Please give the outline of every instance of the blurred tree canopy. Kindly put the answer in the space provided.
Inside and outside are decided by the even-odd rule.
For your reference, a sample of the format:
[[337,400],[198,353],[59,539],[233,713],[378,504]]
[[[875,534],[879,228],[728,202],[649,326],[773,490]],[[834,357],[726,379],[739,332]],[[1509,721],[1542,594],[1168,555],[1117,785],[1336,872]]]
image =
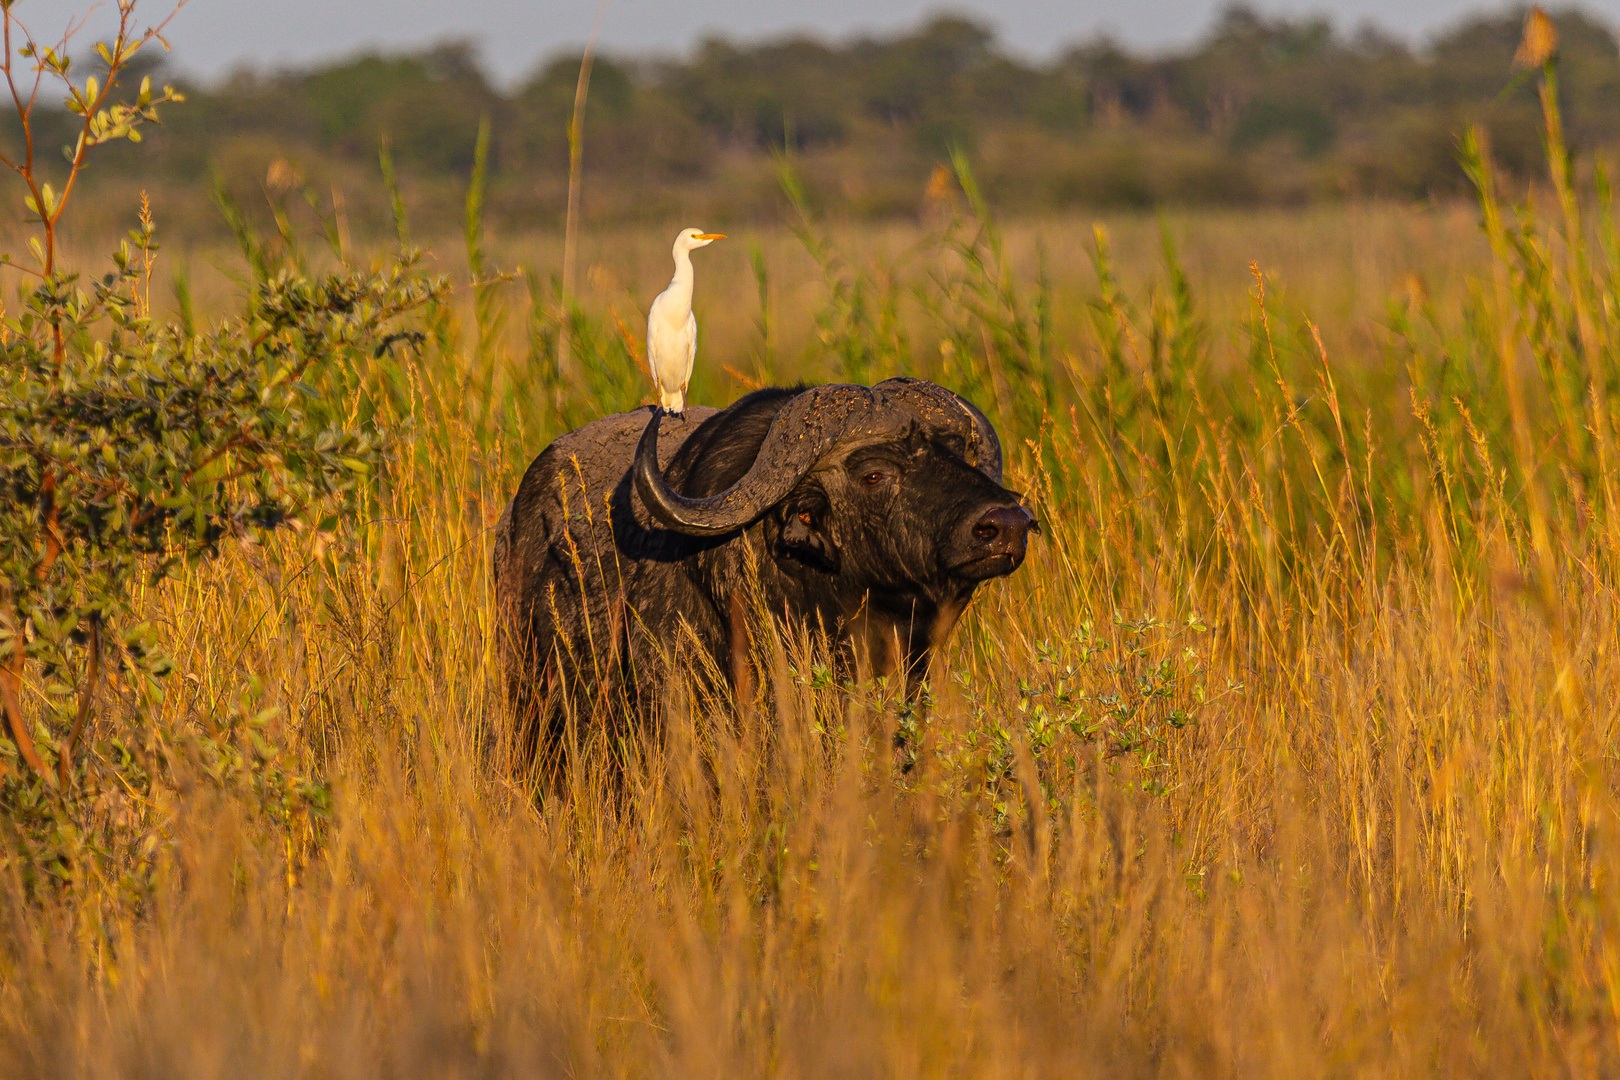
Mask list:
[[[1138,57],[1103,39],[1076,46],[1049,63],[1033,64],[1001,50],[989,28],[966,18],[942,15],[905,34],[832,43],[801,37],[744,45],[715,37],[681,59],[595,58],[585,126],[585,212],[595,220],[701,216],[710,223],[778,215],[773,156],[789,152],[821,207],[858,217],[918,213],[930,171],[956,147],[970,154],[988,196],[1006,210],[1038,212],[1077,207],[1291,203],[1328,198],[1445,198],[1466,186],[1456,159],[1457,135],[1470,121],[1483,123],[1504,169],[1528,175],[1536,155],[1536,100],[1528,81],[1513,82],[1512,62],[1523,12],[1472,18],[1417,50],[1369,25],[1347,34],[1324,19],[1272,18],[1238,5],[1226,10],[1199,44],[1179,53]],[[362,55],[316,68],[273,72],[243,70],[216,84],[183,86],[189,104],[169,113],[141,156],[121,151],[98,163],[104,181],[146,185],[169,194],[202,193],[217,177],[238,194],[302,185],[343,193],[358,227],[387,220],[375,183],[378,146],[385,139],[419,214],[454,213],[455,190],[471,168],[481,118],[492,123],[489,213],[495,222],[550,227],[560,216],[567,174],[567,132],[581,58],[557,55],[508,91],[490,83],[470,42],[448,42],[412,55]],[[1611,29],[1576,9],[1557,14],[1569,138],[1584,152],[1620,148],[1620,55]]]

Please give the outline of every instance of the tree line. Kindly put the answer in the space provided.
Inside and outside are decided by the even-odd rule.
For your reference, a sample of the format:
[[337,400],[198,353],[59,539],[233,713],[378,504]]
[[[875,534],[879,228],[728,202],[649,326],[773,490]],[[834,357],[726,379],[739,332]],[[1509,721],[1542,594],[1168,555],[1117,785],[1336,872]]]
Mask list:
[[[1238,5],[1227,9],[1197,45],[1156,56],[1136,55],[1103,38],[1078,45],[1045,64],[1008,53],[986,25],[957,16],[940,16],[906,33],[832,43],[803,36],[747,45],[714,37],[681,58],[595,57],[584,120],[584,208],[591,220],[659,219],[681,210],[713,222],[780,215],[776,170],[790,160],[812,201],[830,212],[865,217],[916,214],[926,205],[928,176],[956,149],[967,153],[990,200],[1008,211],[1295,203],[1324,199],[1449,197],[1467,186],[1455,154],[1463,127],[1482,123],[1507,174],[1529,175],[1538,152],[1539,107],[1531,85],[1512,71],[1523,13],[1471,18],[1416,48],[1370,25],[1347,33],[1323,18],[1272,18]],[[386,144],[414,207],[428,218],[453,214],[486,121],[490,217],[553,226],[562,212],[579,55],[557,55],[509,91],[494,85],[470,42],[447,42],[417,53],[367,54],[299,70],[243,70],[210,85],[184,85],[188,104],[170,111],[142,154],[118,151],[99,164],[103,180],[151,185],[173,195],[218,182],[239,193],[304,184],[346,193],[353,218],[383,227],[388,207],[376,184],[379,147]],[[1556,14],[1567,136],[1585,152],[1620,145],[1620,54],[1611,28],[1576,9]]]

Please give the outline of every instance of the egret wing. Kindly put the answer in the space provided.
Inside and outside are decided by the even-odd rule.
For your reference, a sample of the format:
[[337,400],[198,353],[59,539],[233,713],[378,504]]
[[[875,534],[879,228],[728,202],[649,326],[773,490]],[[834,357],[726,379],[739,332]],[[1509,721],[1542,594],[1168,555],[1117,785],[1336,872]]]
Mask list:
[[689,314],[687,324],[687,353],[685,369],[681,382],[683,390],[689,382],[694,365],[697,346],[697,325],[695,314]]

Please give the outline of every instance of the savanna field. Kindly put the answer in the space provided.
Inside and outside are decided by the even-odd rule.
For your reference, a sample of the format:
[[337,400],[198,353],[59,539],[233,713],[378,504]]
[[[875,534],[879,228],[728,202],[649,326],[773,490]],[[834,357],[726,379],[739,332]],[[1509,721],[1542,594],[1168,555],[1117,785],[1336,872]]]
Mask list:
[[[97,321],[8,269],[3,347],[62,384],[125,376],[112,355],[241,356],[287,397],[220,396],[243,433],[304,409],[337,435],[267,449],[250,470],[242,437],[183,471],[187,497],[141,495],[164,513],[91,520],[151,541],[121,566],[125,603],[66,534],[71,491],[93,502],[139,488],[134,465],[87,442],[48,450],[68,462],[46,502],[7,509],[5,716],[0,766],[0,1074],[8,1077],[723,1076],[1583,1076],[1620,1074],[1620,305],[1620,239],[1603,170],[1564,147],[1551,87],[1545,175],[1529,188],[1499,184],[1487,145],[1463,139],[1474,202],[997,220],[965,160],[936,176],[924,216],[905,224],[829,224],[802,204],[788,163],[782,225],[741,230],[697,256],[697,404],[723,405],[755,386],[922,375],[961,392],[991,416],[1040,531],[1021,570],[982,588],[919,700],[891,684],[854,682],[793,627],[754,643],[760,693],[743,707],[677,672],[645,730],[586,716],[562,791],[538,788],[509,766],[489,570],[493,526],[528,462],[560,432],[653,399],[640,336],[676,227],[585,230],[565,297],[561,238],[486,228],[474,173],[463,235],[415,235],[403,202],[397,238],[351,239],[332,208],[269,185],[271,228],[241,224],[242,250],[156,246],[129,206],[135,237]],[[119,239],[74,233],[67,217],[50,252],[90,290]],[[308,513],[271,515],[267,475],[296,479]],[[226,385],[229,364],[200,361],[199,385]],[[5,467],[28,468],[4,428]]]

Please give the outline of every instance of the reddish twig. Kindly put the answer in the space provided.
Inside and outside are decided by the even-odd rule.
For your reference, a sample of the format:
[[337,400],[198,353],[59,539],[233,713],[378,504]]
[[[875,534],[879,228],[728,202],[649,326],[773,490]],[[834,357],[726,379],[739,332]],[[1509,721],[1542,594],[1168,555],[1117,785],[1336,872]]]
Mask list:
[[90,621],[90,651],[84,684],[80,692],[79,706],[75,722],[68,739],[58,754],[58,776],[60,788],[65,790],[69,782],[77,746],[87,722],[100,673],[100,646],[99,619],[93,617]]
[[22,708],[20,694],[23,667],[26,656],[20,612],[12,658],[0,672],[0,688],[9,733],[23,761],[43,779],[49,775],[28,731]]

